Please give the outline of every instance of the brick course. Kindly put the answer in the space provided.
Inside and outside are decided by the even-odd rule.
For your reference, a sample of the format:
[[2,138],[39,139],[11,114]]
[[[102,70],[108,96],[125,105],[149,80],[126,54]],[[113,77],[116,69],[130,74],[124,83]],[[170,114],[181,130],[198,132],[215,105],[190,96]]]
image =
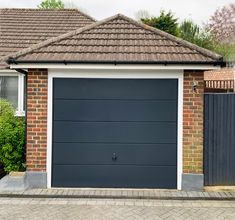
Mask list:
[[27,146],[26,165],[28,171],[46,171],[47,134],[47,93],[48,77],[48,73],[46,69],[30,69],[28,73],[27,86]]
[[231,68],[223,68],[219,70],[205,71],[204,78],[206,80],[222,80],[220,81],[227,80],[234,80],[235,76],[235,69]]
[[[184,90],[183,113],[183,173],[203,173],[203,104],[204,82],[204,75],[203,71],[184,71]],[[194,81],[198,83],[196,91],[194,91],[193,86]]]

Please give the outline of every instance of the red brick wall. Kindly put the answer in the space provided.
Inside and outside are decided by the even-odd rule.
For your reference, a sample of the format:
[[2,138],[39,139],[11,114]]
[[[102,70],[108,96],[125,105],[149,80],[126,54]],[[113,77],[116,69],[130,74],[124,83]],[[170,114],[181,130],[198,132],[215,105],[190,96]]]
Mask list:
[[[203,102],[204,84],[203,79],[205,74],[201,71],[184,71],[184,90],[183,113],[183,173],[203,173]],[[192,87],[194,81],[198,82],[198,86],[195,92]]]
[[219,70],[205,71],[204,75],[204,79],[207,80],[234,80],[235,74],[235,69],[231,68],[232,69],[228,68],[223,68]]
[[[28,97],[27,110],[27,152],[26,163],[28,171],[46,171],[46,158],[47,136],[47,96],[48,74],[46,69],[35,69],[33,70],[29,70],[28,77],[28,82],[27,93]],[[203,72],[199,71],[195,72],[191,71],[185,71],[184,76],[184,92],[183,115],[183,173],[202,173],[203,167],[203,94]],[[199,83],[196,91],[193,91],[192,85],[194,80]]]
[[26,165],[28,171],[46,171],[46,158],[47,136],[47,95],[48,75],[47,70],[43,69],[32,69],[34,70],[29,70],[27,82],[27,146]]

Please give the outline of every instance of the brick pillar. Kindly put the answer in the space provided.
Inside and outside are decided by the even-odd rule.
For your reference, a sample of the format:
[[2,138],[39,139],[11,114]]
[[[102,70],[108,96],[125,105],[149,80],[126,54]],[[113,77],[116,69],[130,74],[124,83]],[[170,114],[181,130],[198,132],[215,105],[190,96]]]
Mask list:
[[47,134],[47,93],[48,77],[48,73],[46,69],[30,69],[28,73],[27,86],[27,144],[26,167],[27,171],[34,171],[38,172],[41,171],[45,172],[46,170]]
[[[184,71],[184,89],[183,112],[183,173],[203,174],[203,119],[203,104],[204,82],[204,71]],[[193,90],[193,82],[198,83],[196,91]]]

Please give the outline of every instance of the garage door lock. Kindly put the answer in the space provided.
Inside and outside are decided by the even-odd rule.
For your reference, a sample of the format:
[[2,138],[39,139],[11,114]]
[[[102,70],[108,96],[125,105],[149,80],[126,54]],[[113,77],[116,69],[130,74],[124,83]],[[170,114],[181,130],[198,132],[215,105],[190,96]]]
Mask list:
[[116,153],[113,153],[112,158],[113,161],[116,161],[117,159]]

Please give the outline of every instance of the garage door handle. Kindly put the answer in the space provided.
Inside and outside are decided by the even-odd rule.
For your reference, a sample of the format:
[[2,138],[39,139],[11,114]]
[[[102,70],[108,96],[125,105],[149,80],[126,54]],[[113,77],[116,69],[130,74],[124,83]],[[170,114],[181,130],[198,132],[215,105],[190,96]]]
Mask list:
[[116,153],[113,153],[112,160],[114,161],[118,160],[117,159]]

